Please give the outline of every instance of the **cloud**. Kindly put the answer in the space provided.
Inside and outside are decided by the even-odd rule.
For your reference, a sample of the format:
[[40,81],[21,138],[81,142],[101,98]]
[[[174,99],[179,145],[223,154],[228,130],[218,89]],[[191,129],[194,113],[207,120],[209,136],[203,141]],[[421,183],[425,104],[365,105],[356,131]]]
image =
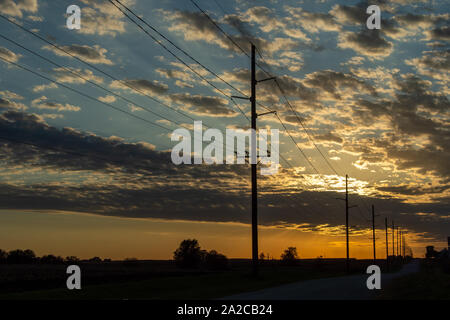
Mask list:
[[9,61],[16,62],[19,60],[20,56],[21,55],[16,54],[8,49],[3,47],[0,47],[0,58],[1,58],[5,59]]
[[0,110],[20,110],[24,111],[24,110],[28,109],[28,107],[21,103],[16,102],[11,100],[20,100],[24,99],[23,97],[13,92],[6,90],[4,91],[0,91]]
[[448,83],[450,79],[450,50],[435,50],[433,51],[427,51],[423,52],[423,56],[420,58],[416,58],[410,59],[405,61],[406,64],[416,68],[421,75],[428,76],[437,80],[444,81]]
[[58,112],[65,111],[72,111],[76,112],[80,111],[81,108],[67,103],[65,104],[49,100],[46,96],[40,96],[42,97],[32,100],[32,106],[38,109],[49,110],[60,111]]
[[338,22],[345,25],[358,25],[365,24],[368,16],[365,11],[365,8],[362,6],[353,6],[341,5],[337,4],[330,10],[329,14],[335,17]]
[[[107,49],[102,48],[98,45],[91,46],[85,45],[78,45],[74,44],[69,46],[62,46],[61,48],[72,55],[77,57],[87,62],[94,64],[100,64],[113,65],[113,62],[106,57]],[[67,54],[52,46],[47,45],[42,48],[51,51],[56,55],[60,56],[71,57]]]
[[183,81],[184,82],[193,82],[194,80],[191,75],[186,72],[178,70],[173,69],[169,69],[157,68],[155,71],[163,77],[169,79],[178,79]]
[[342,144],[343,140],[342,138],[331,132],[327,132],[329,133],[323,134],[315,135],[315,139],[319,141],[329,142],[333,142],[338,144]]
[[49,89],[54,89],[58,88],[58,85],[54,83],[51,83],[47,84],[37,85],[33,87],[32,91],[36,93],[48,90]]
[[100,97],[99,96],[98,100],[106,103],[112,103],[116,101],[116,97],[112,95],[106,95],[108,96]]
[[[0,140],[0,157],[7,168],[38,168],[34,174],[46,174],[48,168],[58,173],[56,181],[33,183],[0,183],[0,200],[4,208],[53,210],[66,210],[127,217],[177,219],[194,221],[237,222],[250,223],[250,192],[248,167],[244,166],[176,166],[171,163],[170,153],[156,151],[153,145],[144,142],[129,143],[118,137],[103,137],[69,128],[58,129],[46,123],[41,116],[13,111],[9,111],[0,115],[0,137],[8,137],[12,140]],[[321,186],[321,179],[305,173],[303,168],[286,169],[282,167],[275,181],[262,176],[259,182],[262,186],[270,185],[272,193],[262,193],[260,199],[260,224],[265,226],[292,227],[308,224],[310,230],[326,224],[333,228],[340,228],[342,224],[341,214],[342,206],[334,200],[341,193],[332,191],[311,191],[299,190],[297,184],[288,183],[293,180],[308,179],[312,185]],[[417,212],[434,212],[437,218],[448,215],[448,199],[443,199],[437,204],[406,204],[394,198],[389,199],[389,206],[383,206],[387,198],[365,198],[380,209],[379,213],[399,219],[412,230],[431,233],[438,237],[446,232],[447,225],[440,223],[424,225]],[[330,177],[331,185],[336,185],[336,191],[343,191],[342,177]],[[77,173],[73,181],[69,179],[71,172]],[[321,214],[324,205],[327,209],[327,214]],[[18,142],[27,141],[27,145]],[[351,181],[354,186],[358,181]],[[294,199],[296,206],[291,205]]]
[[[136,93],[148,95],[160,95],[165,94],[168,90],[168,86],[161,82],[155,80],[151,81],[144,79],[128,79],[120,81],[115,80],[110,83],[110,88],[115,89],[127,90],[131,92]],[[137,92],[131,89],[131,87],[139,91]]]
[[432,30],[426,32],[427,39],[430,40],[436,40],[449,41],[450,39],[450,27],[448,26],[442,26],[444,27],[439,27]]
[[[330,70],[325,70],[323,71],[319,71],[308,74],[303,82],[306,86],[317,88],[330,94],[335,99],[341,99],[347,95],[353,96],[356,92],[361,94],[362,93],[377,95],[374,87],[362,80],[358,79],[352,75]],[[350,92],[342,91],[349,88]]]
[[[121,12],[106,0],[80,0],[88,6],[82,8],[82,19],[81,28],[78,32],[85,34],[98,35],[102,36],[107,35],[115,37],[118,34],[122,34],[126,31],[125,27],[126,25],[124,20],[126,19]],[[121,0],[122,3],[130,7],[134,6],[135,0]]]
[[6,90],[4,91],[0,91],[0,96],[1,96],[7,99],[17,100],[21,100],[25,98],[24,97],[14,92],[13,92]]
[[207,116],[212,116],[233,117],[238,114],[228,106],[228,100],[221,98],[212,96],[194,95],[189,94],[185,93],[178,93],[170,95],[170,99],[174,102],[181,104],[188,107],[191,111],[197,114]]
[[381,33],[377,30],[362,30],[358,33],[350,32],[343,32],[339,34],[338,41],[338,47],[345,49],[351,49],[360,54],[373,58],[377,59],[381,59],[390,55],[393,49],[393,44],[382,37],[381,38]]
[[299,24],[303,28],[308,31],[312,33],[317,33],[321,31],[332,32],[337,32],[341,30],[341,27],[330,13],[323,13],[306,11],[301,8],[296,8],[285,6],[285,10],[290,16],[289,21],[295,24]]
[[441,193],[445,191],[450,189],[450,185],[439,186],[431,187],[415,187],[408,185],[403,185],[399,186],[391,186],[377,187],[377,191],[378,190],[385,192],[396,193],[404,195],[421,195],[433,193]]
[[25,12],[29,12],[36,13],[38,10],[38,1],[36,0],[0,0],[0,12],[4,14],[20,18],[22,18],[24,10]]
[[103,82],[103,78],[95,75],[91,70],[87,69],[84,70],[70,67],[64,68],[54,68],[53,73],[57,81],[62,83],[83,84],[88,80],[99,84]]
[[5,98],[0,98],[0,110],[6,109],[21,110],[26,110],[27,108],[24,104],[15,102],[7,99]]
[[298,48],[299,43],[289,38],[284,38],[278,37],[269,42],[264,39],[244,34],[234,35],[230,35],[231,41],[218,30],[203,14],[199,12],[177,11],[173,12],[169,11],[161,11],[165,18],[172,23],[169,31],[177,32],[182,34],[185,41],[203,41],[216,44],[222,48],[237,53],[241,53],[240,49],[234,44],[236,44],[246,52],[250,52],[250,43],[254,44],[261,50],[267,51],[271,54],[280,50],[292,50]]
[[[372,140],[362,141],[352,141],[357,145],[362,142],[363,152],[367,155],[383,152],[385,160],[394,164],[397,170],[405,170],[438,177],[444,181],[450,181],[450,170],[448,164],[450,160],[450,127],[447,122],[441,121],[437,118],[431,119],[431,114],[449,115],[450,103],[445,95],[431,91],[431,83],[411,74],[395,77],[392,84],[395,90],[393,100],[387,99],[379,101],[371,101],[360,99],[355,105],[353,111],[354,121],[358,121],[359,124],[372,126],[377,119],[385,119],[389,125],[387,133]],[[351,146],[345,146],[348,151]]]

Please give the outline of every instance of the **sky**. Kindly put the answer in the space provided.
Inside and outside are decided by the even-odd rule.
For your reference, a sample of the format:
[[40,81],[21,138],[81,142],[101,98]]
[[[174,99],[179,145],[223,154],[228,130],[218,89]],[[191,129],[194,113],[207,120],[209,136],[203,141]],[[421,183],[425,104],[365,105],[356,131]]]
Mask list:
[[[222,130],[249,128],[250,104],[244,100],[230,100],[230,95],[250,95],[250,44],[257,46],[257,79],[276,76],[279,88],[273,80],[257,84],[258,113],[275,110],[279,118],[271,114],[258,117],[258,128],[280,129],[280,167],[276,175],[258,177],[260,250],[276,257],[288,246],[296,246],[300,257],[345,257],[345,208],[343,200],[346,173],[349,185],[350,217],[351,257],[370,258],[372,254],[371,205],[376,211],[377,255],[384,256],[385,218],[401,227],[415,256],[423,255],[426,244],[445,248],[450,231],[450,200],[449,5],[444,1],[409,0],[373,1],[236,1],[123,0],[119,1],[143,20],[136,19],[142,30],[107,0],[82,0],[78,1],[0,0],[0,242],[4,250],[31,248],[39,254],[76,255],[82,257],[169,259],[182,239],[197,238],[203,248],[215,249],[231,257],[250,258],[251,185],[249,165],[174,165],[171,160],[171,132],[178,128],[192,129],[194,120],[201,120],[205,126]],[[381,30],[368,30],[366,8],[373,3],[381,8]],[[81,8],[81,29],[68,30],[66,8],[74,3]]]

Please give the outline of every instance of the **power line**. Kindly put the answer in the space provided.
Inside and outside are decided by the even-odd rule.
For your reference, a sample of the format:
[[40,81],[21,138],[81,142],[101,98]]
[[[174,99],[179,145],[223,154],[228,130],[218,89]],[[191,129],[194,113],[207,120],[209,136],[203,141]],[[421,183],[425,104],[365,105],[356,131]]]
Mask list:
[[[211,82],[193,68],[182,59],[178,56],[160,41],[157,39],[138,23],[129,15],[121,8],[115,3],[111,0],[108,0],[111,4],[115,6],[118,10],[134,24],[146,34],[150,37],[159,45],[176,59],[180,62],[195,74],[201,79],[207,83],[220,93],[232,101],[233,103],[239,110],[243,115],[245,117],[250,121],[246,114],[240,107],[231,97],[231,96],[226,93]],[[127,7],[121,4],[122,6]]]
[[100,100],[71,87],[68,86],[58,81],[54,80],[28,68],[24,66],[14,62],[6,59],[0,56],[0,59],[17,67],[21,69],[31,73],[46,80],[56,84],[60,86],[78,94],[93,101],[100,103],[108,107],[125,114],[145,122],[153,126],[155,126],[171,132],[172,130],[156,123],[150,121],[125,110],[123,110],[109,103]]
[[[250,56],[242,47],[233,40],[231,36],[220,27],[194,0],[190,0],[193,5],[201,11],[214,26],[222,33],[237,47],[248,57]],[[276,114],[277,119],[282,125],[285,130],[293,142],[300,151],[307,161],[318,175],[320,175],[317,169],[312,163],[303,151],[298,145],[287,129],[286,125],[283,122],[280,117]],[[284,93],[284,91],[279,84],[275,77],[275,82],[279,88],[285,99],[293,111],[299,121],[297,113],[293,109],[289,101]],[[315,143],[312,141],[314,145],[319,151],[322,156],[336,174],[339,175],[324,156]],[[270,77],[273,76],[263,68],[260,64],[256,63],[257,66],[262,70]],[[270,109],[260,103],[257,104],[261,106],[268,110]],[[264,59],[258,48],[257,50],[262,59]],[[301,123],[303,128],[306,130],[306,127]],[[309,132],[307,132],[308,137],[311,138]]]
[[[153,26],[151,25],[145,20],[136,14],[135,15],[134,11],[125,5],[120,1],[116,0],[114,1],[118,3],[140,21],[150,28],[156,33],[168,42],[173,46],[199,65],[203,68],[221,81],[223,82],[236,91],[243,95],[245,95],[244,93],[224,79],[216,73],[199,61],[185,50],[176,44],[166,36],[159,31]],[[107,0],[113,4],[112,0]]]
[[119,82],[125,86],[138,93],[152,100],[157,103],[174,111],[181,115],[182,115],[194,121],[195,119],[181,111],[176,109],[165,103],[149,95],[143,91],[131,85],[127,82],[119,79],[115,77],[101,69],[97,67],[92,64],[81,59],[67,50],[48,40],[42,37],[38,34],[30,30],[25,28],[19,24],[12,20],[0,14],[0,17],[12,24],[13,24],[24,31],[30,34],[60,51],[64,53],[82,63],[97,71],[111,79]]
[[[204,11],[195,1],[191,0],[190,0],[192,4],[202,12],[214,26],[222,32],[232,43],[233,44],[238,48],[249,58],[251,58],[251,57],[240,45],[236,43],[234,39],[230,36]],[[258,63],[255,64],[258,66]]]
[[32,50],[27,48],[11,39],[8,38],[1,34],[0,33],[0,37],[31,53],[36,56],[48,62],[49,63],[54,65],[69,72],[79,78],[107,92],[108,93],[113,95],[127,102],[135,105],[150,113],[168,121],[189,129],[182,124],[176,121],[172,120],[153,111],[137,103],[102,86],[95,82],[88,79],[82,75],[76,72],[69,68],[63,66],[47,58]]

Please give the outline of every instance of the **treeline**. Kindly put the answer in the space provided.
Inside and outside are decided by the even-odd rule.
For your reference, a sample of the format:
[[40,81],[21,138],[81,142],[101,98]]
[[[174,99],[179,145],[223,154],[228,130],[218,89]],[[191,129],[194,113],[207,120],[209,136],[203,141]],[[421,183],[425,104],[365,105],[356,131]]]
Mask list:
[[174,253],[174,259],[177,266],[181,268],[192,268],[205,267],[212,270],[224,270],[228,268],[228,260],[225,255],[221,254],[214,250],[208,251],[201,249],[199,244],[196,239],[189,239],[181,241],[179,248],[176,249]]
[[[201,249],[199,242],[195,239],[186,239],[181,242],[179,247],[174,251],[174,255],[173,257],[178,267],[185,268],[194,268],[205,267],[212,270],[224,270],[228,268],[228,258],[215,250],[208,251]],[[298,255],[296,247],[288,247],[280,256],[282,264],[291,265],[295,265],[298,260]],[[262,252],[259,260],[264,260],[265,256]]]
[[18,249],[7,252],[0,249],[0,264],[65,264],[75,264],[81,262],[91,262],[95,263],[106,262],[110,262],[110,259],[102,259],[98,257],[94,257],[90,259],[86,260],[82,260],[75,256],[68,256],[64,258],[60,256],[56,256],[51,254],[39,257],[35,255],[34,251],[29,249],[23,250]]

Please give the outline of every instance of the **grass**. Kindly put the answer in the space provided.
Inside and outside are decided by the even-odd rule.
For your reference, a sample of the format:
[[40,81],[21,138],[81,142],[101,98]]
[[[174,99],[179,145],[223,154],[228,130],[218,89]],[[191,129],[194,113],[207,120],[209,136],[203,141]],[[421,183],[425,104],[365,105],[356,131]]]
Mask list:
[[444,273],[439,266],[433,266],[431,267],[422,267],[419,273],[409,275],[395,279],[385,288],[377,299],[390,300],[450,300],[450,274]]
[[0,299],[96,299],[211,299],[218,298],[237,293],[251,291],[284,284],[291,282],[342,275],[338,273],[329,273],[310,271],[303,271],[293,267],[284,267],[280,270],[273,270],[269,268],[262,271],[260,277],[256,278],[251,277],[247,272],[239,271],[225,272],[203,275],[194,275],[162,277],[130,282],[86,286],[79,290],[55,289],[12,293],[0,295]]

